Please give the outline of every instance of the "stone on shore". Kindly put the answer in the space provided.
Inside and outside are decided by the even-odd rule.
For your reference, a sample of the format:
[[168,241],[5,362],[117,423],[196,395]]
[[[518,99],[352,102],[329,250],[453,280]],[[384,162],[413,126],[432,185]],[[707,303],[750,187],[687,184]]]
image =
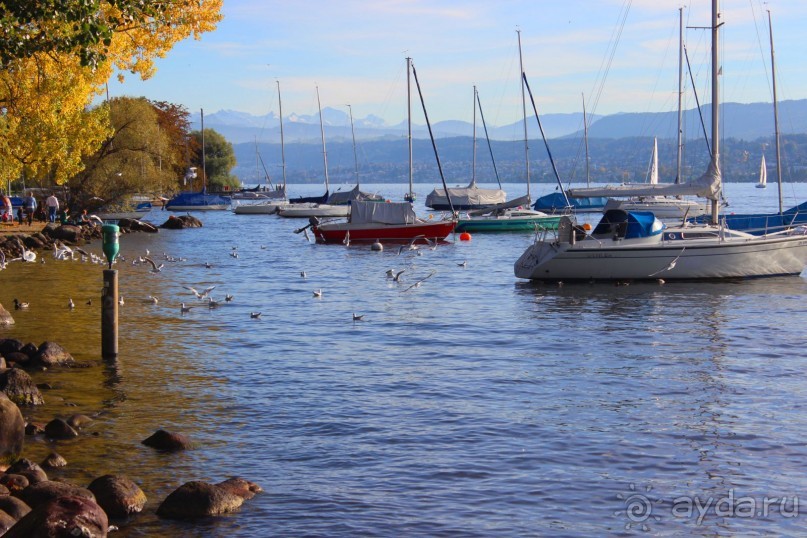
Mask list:
[[198,219],[189,215],[179,215],[181,216],[170,215],[168,219],[159,227],[166,229],[175,229],[198,228],[202,227],[202,222]]
[[39,346],[38,352],[31,360],[37,365],[46,368],[57,366],[71,365],[75,362],[72,356],[60,345],[54,342],[46,341]]
[[52,439],[67,439],[76,437],[80,434],[64,420],[60,418],[55,418],[45,426],[45,435]]
[[76,430],[80,429],[86,425],[92,423],[93,419],[85,415],[81,414],[74,414],[67,419],[67,424]]
[[29,482],[26,477],[18,474],[10,473],[6,473],[4,474],[0,474],[0,485],[4,486],[13,495],[18,494],[29,486]]
[[191,448],[191,442],[186,436],[179,434],[168,432],[161,429],[156,432],[146,439],[142,441],[142,444],[158,450],[171,452],[185,450]]
[[20,341],[16,339],[10,338],[5,339],[0,339],[0,354],[5,356],[9,353],[14,352],[19,352],[22,348],[24,344]]
[[36,484],[42,482],[47,481],[48,477],[46,473],[39,465],[32,461],[25,458],[22,458],[9,467],[6,472],[21,475],[27,478],[30,484]]
[[64,467],[67,466],[67,462],[65,458],[55,452],[51,452],[43,461],[40,465],[44,468],[51,468],[51,469]]
[[19,406],[34,406],[44,404],[44,398],[29,374],[18,368],[12,368],[0,373],[0,390],[12,401]]
[[235,511],[242,505],[244,499],[216,485],[199,481],[191,481],[181,486],[167,497],[161,504],[157,510],[157,516],[173,519],[189,519],[219,515]]
[[62,497],[79,497],[96,502],[93,493],[89,490],[80,486],[66,482],[56,481],[45,481],[35,484],[31,484],[16,495],[33,509],[54,499]]
[[96,496],[96,501],[104,510],[110,518],[125,518],[133,514],[141,512],[146,503],[146,496],[137,484],[127,477],[116,475],[106,475],[95,479],[87,488]]
[[140,231],[148,233],[158,233],[159,229],[151,223],[144,222],[140,220],[136,219],[121,219],[118,223],[119,227],[124,230],[135,231]]
[[19,520],[32,510],[25,502],[14,496],[6,496],[0,497],[0,509],[12,517],[16,520]]
[[22,451],[24,445],[25,427],[25,421],[20,410],[17,405],[8,398],[4,393],[0,393],[0,463],[16,459]]
[[2,535],[8,531],[16,522],[16,519],[11,516],[4,511],[0,510],[0,535]]
[[18,522],[5,534],[3,538],[29,538],[33,537],[52,538],[72,538],[79,537],[106,538],[108,531],[108,519],[102,508],[92,500],[85,498],[73,496],[66,496],[50,500],[36,507]]
[[30,357],[26,354],[19,351],[15,351],[13,352],[9,352],[4,355],[5,360],[7,365],[16,365],[20,367],[25,368],[29,367],[30,363]]

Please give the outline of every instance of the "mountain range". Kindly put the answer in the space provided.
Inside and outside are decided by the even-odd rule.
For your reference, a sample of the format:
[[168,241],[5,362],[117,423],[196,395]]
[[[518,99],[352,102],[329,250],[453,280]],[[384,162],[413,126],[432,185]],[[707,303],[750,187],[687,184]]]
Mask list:
[[[663,112],[621,113],[606,115],[589,115],[589,138],[616,139],[634,137],[657,137],[661,139],[675,139],[677,130],[677,111]],[[205,115],[205,126],[217,131],[234,144],[250,142],[278,143],[280,139],[279,121],[274,111],[261,117],[228,109]],[[723,137],[748,141],[771,136],[774,130],[773,108],[770,103],[725,103],[723,107]],[[378,116],[370,115],[364,118],[354,118],[356,140],[399,139],[406,136],[406,121],[391,126]],[[320,124],[318,115],[299,115],[293,113],[283,118],[285,143],[320,141]],[[541,123],[548,138],[580,138],[583,127],[583,113],[541,114]],[[807,123],[807,99],[783,101],[779,105],[781,134],[804,134]],[[322,112],[326,141],[351,140],[351,128],[349,116],[343,111],[326,106]],[[442,138],[473,135],[473,124],[458,120],[435,122],[432,126],[436,138]],[[523,124],[519,121],[507,125],[486,127],[491,140],[509,141],[523,139]],[[684,111],[683,131],[686,139],[703,139],[703,130],[697,109]],[[541,138],[537,123],[533,115],[528,121],[529,139]],[[428,138],[428,131],[425,125],[413,123],[413,138]],[[701,114],[707,124],[711,106],[705,105]],[[199,129],[200,117],[197,113],[192,119],[193,129]],[[484,131],[478,126],[478,136],[483,136]]]

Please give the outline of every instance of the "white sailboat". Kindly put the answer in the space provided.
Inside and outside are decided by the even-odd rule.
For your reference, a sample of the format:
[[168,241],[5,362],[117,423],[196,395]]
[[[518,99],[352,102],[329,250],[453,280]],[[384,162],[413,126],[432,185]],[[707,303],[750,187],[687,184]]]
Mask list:
[[677,279],[690,280],[755,277],[801,274],[807,264],[807,227],[803,226],[780,232],[759,236],[728,229],[724,224],[720,224],[718,215],[721,187],[719,115],[720,107],[718,51],[721,25],[718,0],[712,0],[712,63],[711,67],[712,95],[711,119],[712,151],[709,167],[700,179],[686,183],[666,185],[646,185],[648,195],[660,194],[673,195],[696,194],[711,200],[712,225],[667,227],[651,213],[633,213],[617,210],[607,212],[591,234],[586,234],[567,218],[562,219],[556,237],[539,236],[514,264],[516,277],[535,280],[620,280]]
[[755,188],[767,188],[767,168],[765,158],[763,153],[761,160],[760,170],[759,175],[759,180]]

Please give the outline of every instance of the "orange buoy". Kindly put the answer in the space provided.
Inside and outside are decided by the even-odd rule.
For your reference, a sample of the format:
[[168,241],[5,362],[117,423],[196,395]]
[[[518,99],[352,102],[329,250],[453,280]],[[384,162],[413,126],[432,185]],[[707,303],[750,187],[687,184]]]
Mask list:
[[582,227],[583,227],[584,230],[589,231],[590,231],[592,227],[591,226],[589,223],[584,223]]
[[463,241],[470,241],[472,238],[471,234],[467,232],[464,232],[460,234],[460,240]]

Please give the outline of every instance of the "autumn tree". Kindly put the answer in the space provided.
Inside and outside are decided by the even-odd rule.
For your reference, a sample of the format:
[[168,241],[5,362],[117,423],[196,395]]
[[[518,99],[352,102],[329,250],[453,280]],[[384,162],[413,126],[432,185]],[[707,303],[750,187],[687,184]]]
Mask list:
[[26,177],[28,183],[62,184],[81,170],[85,158],[93,154],[110,135],[109,107],[89,107],[115,69],[148,78],[154,71],[153,59],[166,55],[176,42],[214,29],[220,18],[222,0],[41,0],[34,2],[16,0],[0,3],[0,159],[0,172],[6,177]]
[[[193,155],[192,160],[193,166],[197,166],[199,177],[205,179],[201,174],[206,170],[206,186],[212,190],[223,190],[224,187],[237,188],[241,185],[239,179],[230,173],[232,169],[237,163],[232,144],[222,135],[213,129],[205,128],[204,133],[204,167],[201,149]],[[200,149],[202,146],[202,131],[195,131],[190,134]]]
[[171,160],[170,149],[171,141],[169,135],[160,125],[158,109],[147,98],[114,98],[107,104],[113,134],[104,141],[96,154],[86,160],[85,169],[68,183],[74,199],[70,202],[84,207],[88,200],[95,198],[112,205],[125,205],[132,194],[139,193],[145,194],[170,192],[176,188],[175,164]]

